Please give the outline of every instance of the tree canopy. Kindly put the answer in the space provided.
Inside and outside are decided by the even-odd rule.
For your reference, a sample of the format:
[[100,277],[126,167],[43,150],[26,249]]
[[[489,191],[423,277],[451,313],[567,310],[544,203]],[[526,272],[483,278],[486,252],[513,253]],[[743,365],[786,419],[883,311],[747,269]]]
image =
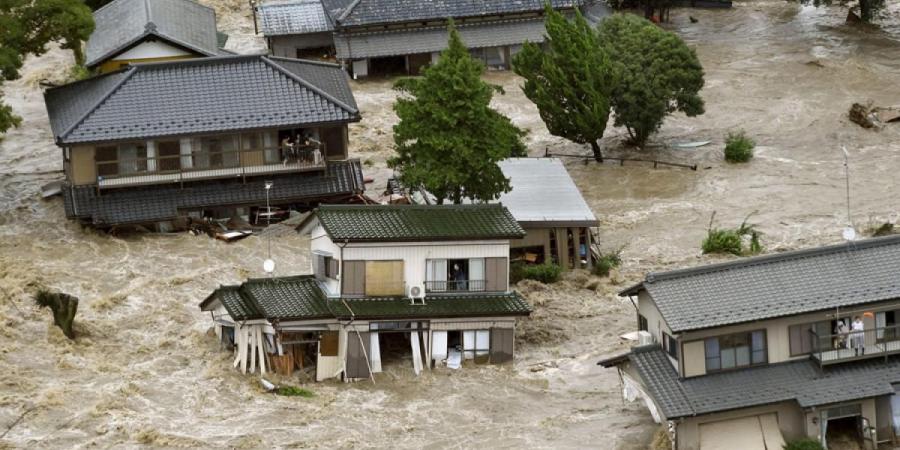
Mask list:
[[546,50],[538,44],[526,43],[523,48],[513,59],[513,70],[525,79],[523,90],[525,94],[537,107],[541,117],[551,134],[565,138],[577,143],[590,144],[596,160],[602,161],[602,153],[598,141],[604,134],[610,111],[610,97],[617,80],[607,50],[602,47],[598,35],[577,10],[573,22],[548,6],[546,10]]
[[504,176],[496,162],[509,157],[525,155],[525,148],[522,139],[525,133],[513,125],[509,119],[490,107],[492,95],[503,90],[480,79],[485,69],[482,63],[472,58],[451,21],[449,28],[449,44],[436,63],[424,70],[421,78],[404,78],[395,83],[395,88],[403,93],[393,107],[400,120],[393,128],[396,153],[387,163],[400,171],[400,180],[408,186],[422,186],[435,195],[439,203],[449,200],[457,204],[467,197],[480,202],[492,200],[510,189],[509,180]]
[[673,33],[664,30],[644,19],[630,14],[615,14],[603,20],[598,29],[600,40],[614,62],[619,78],[612,92],[611,106],[615,114],[614,126],[625,126],[633,143],[642,146],[651,134],[658,130],[666,116],[678,110],[690,117],[704,113],[704,103],[699,93],[704,84],[702,67],[694,51],[686,45],[682,39]]
[[[46,52],[48,43],[59,42],[62,48],[74,51],[77,64],[83,64],[82,41],[88,39],[95,26],[91,12],[82,0],[0,0],[0,73],[5,81],[16,79],[27,55],[41,55]],[[2,103],[0,98],[0,133],[4,133],[10,128],[19,124],[21,120],[14,115],[10,107]]]

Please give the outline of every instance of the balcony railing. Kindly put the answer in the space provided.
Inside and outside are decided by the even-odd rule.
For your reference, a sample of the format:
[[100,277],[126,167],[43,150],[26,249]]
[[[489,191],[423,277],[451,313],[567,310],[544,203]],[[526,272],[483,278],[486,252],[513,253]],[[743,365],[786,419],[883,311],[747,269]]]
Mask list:
[[812,355],[821,365],[825,365],[861,359],[900,353],[900,325],[891,326],[820,336],[811,330],[812,340]]
[[317,170],[325,167],[324,152],[315,147],[305,147],[293,150],[279,147],[262,149],[209,152],[195,152],[190,154],[113,160],[95,162],[99,188],[119,187],[169,183],[178,183],[208,179],[242,177],[247,176]]
[[448,280],[446,281],[426,281],[425,285],[426,291],[430,293],[451,292],[471,292],[486,291],[486,284],[485,280]]

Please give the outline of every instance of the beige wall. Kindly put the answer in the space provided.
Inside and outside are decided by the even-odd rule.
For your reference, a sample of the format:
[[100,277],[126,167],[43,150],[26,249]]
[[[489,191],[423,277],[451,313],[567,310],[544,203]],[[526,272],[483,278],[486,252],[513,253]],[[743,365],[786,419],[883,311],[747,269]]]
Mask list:
[[806,436],[806,431],[803,410],[794,402],[783,402],[776,404],[738,410],[687,418],[678,422],[676,437],[679,450],[698,450],[700,442],[700,425],[724,420],[728,420],[772,413],[776,414],[779,427],[786,442]]
[[649,331],[657,343],[662,343],[662,332],[672,335],[671,330],[663,318],[653,300],[645,291],[641,291],[638,296],[638,312],[647,319]]
[[515,239],[510,241],[510,248],[516,248],[540,246],[544,247],[545,259],[550,257],[550,228],[527,228],[525,237],[521,239]]
[[70,158],[71,182],[76,185],[92,184],[96,183],[96,168],[94,160],[94,148],[86,146],[76,146],[71,148]]
[[[741,332],[747,332],[759,330],[766,330],[768,360],[769,364],[793,360],[806,359],[809,355],[790,356],[789,326],[800,325],[818,321],[829,320],[833,318],[834,311],[828,311],[797,315],[788,317],[715,328],[683,333],[680,336],[681,345],[685,346],[694,341],[701,341],[706,338]],[[684,353],[682,376],[693,376],[705,374],[705,353],[701,352]],[[863,311],[875,311],[900,305],[898,301],[889,301],[863,307],[859,307],[842,309],[842,314],[861,315]],[[647,295],[644,291],[640,295]],[[869,325],[868,329],[875,325]]]

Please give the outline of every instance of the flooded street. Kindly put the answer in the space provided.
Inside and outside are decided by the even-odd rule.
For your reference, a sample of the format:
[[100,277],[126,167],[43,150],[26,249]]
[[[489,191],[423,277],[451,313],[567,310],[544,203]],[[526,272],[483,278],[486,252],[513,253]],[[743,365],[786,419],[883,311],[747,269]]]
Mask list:
[[[600,220],[601,245],[608,250],[624,247],[624,263],[617,284],[605,279],[595,290],[588,275],[577,272],[553,287],[524,282],[518,287],[536,311],[519,325],[515,366],[432,371],[415,378],[410,367],[393,367],[372,383],[311,383],[314,398],[277,397],[261,392],[256,377],[240,375],[209,333],[211,321],[196,305],[215,287],[262,275],[267,241],[256,236],[231,244],[187,234],[107,236],[65,220],[61,199],[40,200],[40,186],[63,178],[60,151],[53,143],[38,81],[57,78],[72,58],[59,50],[28,60],[22,79],[5,84],[5,99],[25,121],[0,142],[0,367],[0,434],[16,423],[0,441],[0,447],[70,448],[150,445],[156,447],[385,447],[418,448],[502,447],[646,449],[657,427],[639,404],[622,404],[617,374],[594,365],[600,357],[625,347],[617,336],[634,328],[634,309],[614,293],[646,272],[702,263],[699,246],[714,211],[721,226],[736,226],[751,212],[769,252],[837,242],[847,221],[842,143],[850,154],[853,222],[861,233],[871,224],[897,220],[897,173],[900,168],[900,123],[875,132],[850,123],[846,114],[852,102],[900,105],[900,29],[893,20],[879,30],[844,25],[845,9],[804,7],[783,1],[737,2],[732,10],[673,10],[670,27],[695,47],[706,72],[706,114],[696,118],[670,117],[640,157],[699,165],[699,170],[655,169],[644,163],[603,164],[568,161],[568,169]],[[368,194],[378,197],[390,172],[384,164],[391,151],[392,101],[391,81],[375,80],[352,83],[364,120],[351,126],[352,154],[364,161],[366,174],[376,178]],[[550,152],[589,154],[589,149],[549,135],[512,72],[491,72],[486,79],[504,87],[507,94],[495,97],[495,106],[528,131],[527,144],[533,157]],[[77,342],[68,342],[53,324],[48,311],[36,309],[28,294],[39,283],[81,298],[76,324]],[[246,1],[216,1],[221,27],[232,36],[227,48],[241,53],[262,49],[262,41],[254,37]],[[271,238],[277,276],[310,272],[307,240],[297,235]],[[743,128],[757,142],[756,157],[750,164],[728,165],[721,160],[726,132]],[[608,129],[602,144],[610,156],[635,152],[621,146],[625,130]],[[703,140],[712,144],[689,150],[664,145]]]

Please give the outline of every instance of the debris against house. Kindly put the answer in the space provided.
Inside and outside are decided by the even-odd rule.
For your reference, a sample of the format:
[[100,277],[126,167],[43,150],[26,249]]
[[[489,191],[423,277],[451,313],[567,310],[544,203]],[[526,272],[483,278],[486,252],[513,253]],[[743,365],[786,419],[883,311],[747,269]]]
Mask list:
[[215,238],[227,242],[231,242],[242,239],[254,233],[251,231],[227,231],[216,233]]
[[63,181],[55,181],[46,184],[41,188],[41,192],[42,198],[46,199],[55,196],[62,194]]
[[851,107],[848,114],[851,121],[865,128],[881,128],[886,124],[900,122],[900,107],[896,106],[888,107],[881,107],[873,106],[873,102],[869,102],[865,105],[858,103],[854,103]]

